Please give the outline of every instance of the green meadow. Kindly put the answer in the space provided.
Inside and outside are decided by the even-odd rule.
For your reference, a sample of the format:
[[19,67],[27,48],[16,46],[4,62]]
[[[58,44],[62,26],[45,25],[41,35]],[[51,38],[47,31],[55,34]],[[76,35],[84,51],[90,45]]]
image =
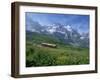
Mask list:
[[[27,32],[26,35],[26,67],[34,67],[47,66],[51,66],[66,65],[74,65],[89,64],[89,48],[87,48],[77,47],[65,44],[54,37],[52,36],[51,38],[51,36],[35,33]],[[46,47],[41,45],[41,43],[43,43],[44,42],[54,44],[58,45],[57,46],[56,48]]]

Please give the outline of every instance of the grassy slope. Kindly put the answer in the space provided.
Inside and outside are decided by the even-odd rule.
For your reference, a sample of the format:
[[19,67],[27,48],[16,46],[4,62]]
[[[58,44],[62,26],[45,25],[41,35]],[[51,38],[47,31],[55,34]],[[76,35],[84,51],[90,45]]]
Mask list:
[[[84,64],[88,64],[89,62],[89,50],[86,48],[78,48],[68,45],[66,45],[60,42],[60,41],[53,37],[51,38],[50,36],[37,34],[35,33],[28,33],[27,36],[26,41],[27,39],[26,48],[26,65],[27,67],[36,66],[49,66],[64,65],[71,65]],[[53,43],[57,45],[57,48],[54,48],[44,47],[39,44],[42,42],[44,42]]]

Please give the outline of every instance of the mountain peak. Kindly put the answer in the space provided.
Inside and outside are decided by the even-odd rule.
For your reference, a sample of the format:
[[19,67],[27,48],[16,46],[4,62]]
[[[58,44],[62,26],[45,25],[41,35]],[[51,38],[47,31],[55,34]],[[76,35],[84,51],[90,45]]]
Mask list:
[[[78,30],[73,28],[73,27],[69,25],[65,25],[58,23],[46,25],[41,25],[35,22],[34,21],[34,25],[31,25],[31,29],[29,29],[29,31],[34,32],[41,34],[45,34],[50,36],[50,35],[55,37],[56,38],[60,40],[66,44],[69,44],[77,46],[83,45],[81,46],[86,45],[88,46],[90,44],[88,43],[89,41],[89,36],[88,32],[83,34],[80,34]],[[27,27],[29,27],[28,25]]]
[[65,25],[64,28],[71,32],[72,31],[72,27],[69,25]]

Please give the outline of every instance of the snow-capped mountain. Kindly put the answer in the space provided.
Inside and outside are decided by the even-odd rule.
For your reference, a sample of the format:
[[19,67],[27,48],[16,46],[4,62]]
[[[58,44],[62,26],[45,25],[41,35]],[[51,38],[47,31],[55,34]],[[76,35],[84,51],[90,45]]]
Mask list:
[[[89,47],[89,34],[87,33],[80,34],[78,31],[78,30],[72,28],[72,26],[68,25],[69,24],[63,25],[58,23],[49,25],[45,25],[43,26],[38,23],[39,22],[34,22],[32,26],[31,24],[31,27],[26,29],[29,31],[34,32],[42,34],[46,34],[50,36],[56,37],[58,39],[62,42],[66,44],[69,44],[75,46]],[[27,27],[29,27],[28,24]]]

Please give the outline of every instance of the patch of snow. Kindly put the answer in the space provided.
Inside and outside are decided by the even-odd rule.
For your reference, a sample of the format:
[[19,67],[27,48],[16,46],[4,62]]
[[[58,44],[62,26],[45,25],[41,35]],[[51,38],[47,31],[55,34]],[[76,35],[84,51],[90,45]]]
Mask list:
[[72,30],[71,26],[67,25],[66,28],[67,26],[67,30],[71,32]]
[[81,36],[80,38],[81,40],[85,38]]
[[56,31],[56,28],[49,28],[51,29],[46,30],[52,34],[53,33]]
[[40,33],[40,32],[34,29],[31,29],[32,32],[35,32]]
[[31,29],[32,32],[36,32],[36,30],[35,29]]
[[54,33],[56,31],[54,29],[50,29],[48,30],[50,33]]
[[66,25],[63,27],[67,30],[71,32],[72,30],[71,26],[67,25]]
[[56,32],[56,28],[59,26],[52,26],[48,27],[47,31],[52,34],[52,33]]
[[56,31],[62,34],[66,34],[66,32],[58,31]]

